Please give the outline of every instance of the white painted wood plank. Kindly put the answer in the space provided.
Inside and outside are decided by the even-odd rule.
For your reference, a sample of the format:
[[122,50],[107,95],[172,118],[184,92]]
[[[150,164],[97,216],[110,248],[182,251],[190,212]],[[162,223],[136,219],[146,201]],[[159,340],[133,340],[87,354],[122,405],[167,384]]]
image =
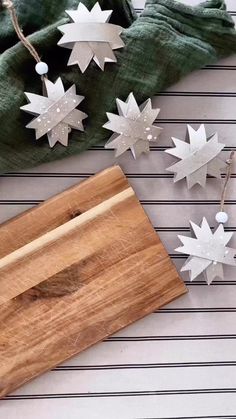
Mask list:
[[149,368],[137,369],[103,370],[71,371],[69,375],[66,371],[60,371],[47,373],[46,377],[41,377],[29,384],[24,385],[22,388],[12,393],[15,395],[25,395],[30,394],[34,395],[41,394],[51,394],[53,389],[53,394],[69,394],[74,392],[83,394],[90,393],[97,393],[101,392],[101,382],[103,382],[102,389],[102,393],[121,392],[162,391],[166,393],[171,390],[174,391],[192,389],[197,390],[217,388],[226,388],[236,387],[236,366],[232,367],[223,366],[219,367],[212,366],[211,367],[199,368],[193,367],[186,368],[182,367],[176,368]]
[[62,367],[83,366],[110,366],[114,365],[123,366],[129,366],[154,364],[161,365],[175,364],[208,363],[226,363],[235,362],[235,357],[232,356],[232,351],[236,352],[236,340],[210,339],[206,340],[164,341],[153,341],[147,342],[143,341],[131,342],[122,342],[116,341],[102,342],[64,363]]
[[14,417],[19,417],[18,412],[26,419],[32,419],[32,412],[40,417],[54,419],[64,418],[71,419],[77,418],[79,413],[81,418],[92,419],[121,419],[131,419],[129,418],[141,419],[145,418],[166,419],[188,418],[193,416],[205,419],[210,416],[227,419],[234,417],[236,409],[236,398],[234,393],[224,394],[187,395],[183,396],[176,395],[166,396],[159,396],[121,397],[110,397],[106,398],[102,397],[92,398],[70,398],[47,400],[36,400],[8,401],[2,402],[1,411],[4,418],[11,419]]
[[114,335],[115,338],[134,337],[140,337],[155,336],[159,337],[166,336],[180,336],[203,335],[232,335],[236,334],[236,313],[207,313],[207,315],[203,315],[202,313],[197,313],[185,315],[185,313],[178,313],[177,315],[167,314],[164,315],[155,313],[135,323]]

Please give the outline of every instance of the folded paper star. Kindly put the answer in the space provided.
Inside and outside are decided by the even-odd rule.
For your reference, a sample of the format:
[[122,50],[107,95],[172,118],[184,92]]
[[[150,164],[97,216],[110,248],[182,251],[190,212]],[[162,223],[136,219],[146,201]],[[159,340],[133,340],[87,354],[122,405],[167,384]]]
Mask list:
[[225,164],[218,156],[225,145],[218,142],[218,135],[216,133],[207,139],[205,127],[203,124],[195,131],[189,124],[187,127],[189,142],[182,141],[176,138],[172,137],[175,146],[174,148],[165,150],[165,152],[174,156],[182,160],[167,168],[168,171],[175,173],[174,182],[176,182],[186,177],[187,181],[187,185],[189,189],[196,184],[199,184],[205,188],[207,174],[217,178],[221,178],[221,170],[225,168]]
[[109,120],[103,127],[114,132],[107,143],[105,144],[105,148],[110,149],[116,149],[116,153],[115,156],[118,157],[130,148],[135,159],[139,157],[143,153],[148,153],[150,150],[150,142],[154,141],[155,142],[159,136],[162,130],[162,128],[153,125],[153,123],[161,110],[152,108],[151,98],[146,101],[139,107],[132,92],[130,94],[125,103],[119,99],[116,100],[119,115],[111,113],[106,113]]
[[79,3],[77,10],[70,10],[65,12],[69,15],[73,22],[57,27],[64,35],[58,43],[61,46],[72,50],[68,63],[68,65],[78,64],[82,73],[86,70],[91,60],[94,60],[103,71],[106,62],[118,62],[113,52],[115,50],[124,47],[124,43],[120,37],[123,28],[120,26],[108,23],[113,10],[108,10],[102,11],[99,3],[96,3],[90,11],[87,8],[83,3]]
[[36,94],[25,92],[25,94],[30,103],[21,107],[22,110],[37,116],[25,127],[35,129],[36,133],[36,140],[47,134],[50,147],[52,147],[58,142],[65,146],[68,146],[68,135],[72,128],[82,131],[84,130],[82,122],[88,115],[75,108],[83,101],[84,97],[76,94],[76,88],[74,84],[65,92],[62,80],[59,77],[55,83],[54,83],[45,78],[45,84],[47,96],[41,96]]
[[225,232],[222,224],[219,225],[215,232],[212,232],[206,218],[203,218],[201,226],[199,226],[192,222],[190,224],[194,233],[196,238],[182,236],[178,236],[184,246],[175,249],[176,251],[190,255],[180,271],[191,271],[190,280],[192,281],[199,275],[203,273],[208,285],[217,277],[224,280],[223,265],[227,265],[236,266],[236,262],[235,258],[236,254],[236,249],[233,249],[226,246],[230,240],[233,234],[232,232]]

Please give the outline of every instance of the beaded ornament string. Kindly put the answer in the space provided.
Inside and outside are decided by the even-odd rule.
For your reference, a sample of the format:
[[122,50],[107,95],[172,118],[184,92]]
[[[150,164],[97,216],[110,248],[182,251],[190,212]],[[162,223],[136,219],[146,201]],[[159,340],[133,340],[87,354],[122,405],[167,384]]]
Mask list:
[[20,27],[17,16],[15,8],[12,1],[10,0],[2,0],[2,4],[8,11],[11,18],[12,23],[16,33],[19,39],[22,43],[28,50],[36,62],[35,69],[38,74],[41,75],[42,80],[44,83],[44,79],[48,77],[46,75],[48,72],[48,65],[40,59],[38,52],[36,50],[30,42],[24,35],[22,30]]
[[25,94],[28,100],[29,104],[21,106],[21,109],[36,116],[26,127],[28,128],[35,129],[36,139],[37,140],[47,134],[50,147],[54,147],[57,142],[64,146],[68,146],[68,137],[72,128],[81,131],[85,131],[82,122],[88,115],[76,108],[82,101],[84,97],[77,94],[75,85],[72,85],[66,92],[61,77],[54,82],[50,81],[47,76],[48,70],[48,66],[46,62],[41,61],[39,54],[28,39],[24,35],[19,23],[14,5],[12,0],[2,0],[2,4],[8,11],[15,31],[19,39],[32,56],[36,62],[35,69],[38,75],[40,75],[42,82],[42,91],[43,95],[27,92]]
[[229,159],[226,160],[227,168],[226,174],[225,176],[225,180],[222,192],[220,206],[220,211],[217,213],[215,218],[218,223],[226,223],[228,220],[228,215],[224,210],[225,205],[225,201],[227,189],[228,184],[231,177],[232,167],[235,154],[235,153],[233,150],[230,154],[230,155]]

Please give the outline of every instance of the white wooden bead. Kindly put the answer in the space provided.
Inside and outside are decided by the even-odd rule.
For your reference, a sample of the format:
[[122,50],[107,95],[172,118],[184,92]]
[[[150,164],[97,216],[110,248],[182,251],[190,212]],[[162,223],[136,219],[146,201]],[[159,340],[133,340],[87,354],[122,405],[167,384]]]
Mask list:
[[228,220],[228,214],[225,212],[221,211],[217,213],[215,217],[216,221],[219,223],[223,223],[223,224],[227,222]]
[[35,65],[35,69],[36,71],[39,75],[43,75],[47,73],[48,71],[48,67],[47,63],[43,62],[39,61],[41,62],[39,62]]

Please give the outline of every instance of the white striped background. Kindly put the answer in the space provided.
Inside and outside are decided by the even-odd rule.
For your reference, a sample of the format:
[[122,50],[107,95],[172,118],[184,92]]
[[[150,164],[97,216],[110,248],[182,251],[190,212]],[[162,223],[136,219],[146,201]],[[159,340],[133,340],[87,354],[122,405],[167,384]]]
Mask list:
[[[173,302],[161,310],[136,323],[23,387],[0,402],[0,418],[5,419],[145,419],[223,419],[236,418],[236,270],[230,267],[225,270],[225,282],[215,281],[211,287],[206,286],[201,277],[190,285],[187,274],[182,275],[189,288],[189,294]],[[174,262],[179,270],[185,259],[183,255],[175,254],[174,249],[179,244],[177,234],[189,234],[189,219],[199,222],[204,214],[215,225],[214,216],[218,209],[222,182],[214,179],[208,179],[208,187],[203,190],[199,186],[188,192],[184,181],[174,185],[172,177],[165,169],[175,160],[162,151],[171,144],[170,136],[184,138],[186,123],[192,123],[196,128],[201,121],[206,123],[209,134],[218,131],[220,138],[226,145],[221,157],[226,158],[232,148],[236,149],[236,57],[231,57],[192,74],[154,99],[154,104],[161,108],[158,124],[163,127],[164,131],[158,144],[152,147],[150,155],[141,157],[138,161],[134,161],[128,152],[117,161],[124,170]],[[3,175],[0,179],[0,223],[86,178],[92,174],[115,163],[113,151],[97,146],[79,156],[48,164],[16,174]],[[231,217],[227,229],[236,231],[236,168],[235,164],[227,196],[227,211]],[[226,0],[231,15],[236,17],[236,0]],[[141,11],[144,0],[134,0],[135,7]],[[197,4],[198,0],[185,0],[186,4]],[[231,245],[236,247],[236,234]]]

